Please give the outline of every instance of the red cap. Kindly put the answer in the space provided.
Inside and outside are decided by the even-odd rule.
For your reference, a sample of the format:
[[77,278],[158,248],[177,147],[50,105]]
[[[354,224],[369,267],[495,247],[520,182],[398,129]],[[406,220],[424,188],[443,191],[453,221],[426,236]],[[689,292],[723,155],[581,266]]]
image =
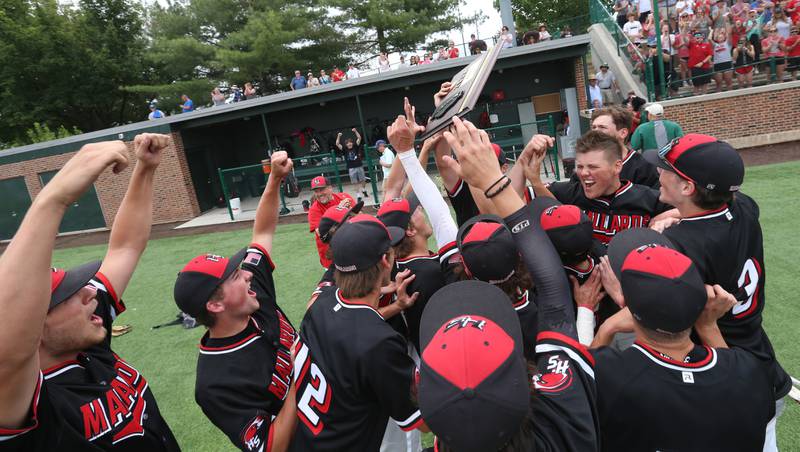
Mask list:
[[320,175],[312,179],[311,184],[311,188],[314,189],[319,188],[323,188],[328,186],[328,182],[324,176]]

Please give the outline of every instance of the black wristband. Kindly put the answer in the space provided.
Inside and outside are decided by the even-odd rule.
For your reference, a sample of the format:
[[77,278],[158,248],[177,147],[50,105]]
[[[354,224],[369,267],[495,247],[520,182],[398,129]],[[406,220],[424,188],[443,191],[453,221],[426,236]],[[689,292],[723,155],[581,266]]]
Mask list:
[[[500,178],[484,191],[484,195],[487,199],[491,199],[500,193],[505,189],[511,184],[511,179],[504,175]],[[497,189],[492,192],[491,190],[501,182],[504,182]]]

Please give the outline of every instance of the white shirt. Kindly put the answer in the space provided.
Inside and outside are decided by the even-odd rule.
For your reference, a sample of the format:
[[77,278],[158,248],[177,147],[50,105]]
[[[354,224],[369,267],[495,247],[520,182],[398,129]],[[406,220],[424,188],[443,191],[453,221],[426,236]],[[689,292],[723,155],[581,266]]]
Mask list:
[[607,74],[603,74],[602,70],[596,73],[597,83],[598,87],[601,87],[601,89],[609,89],[613,88],[613,83],[615,82],[616,78],[612,71],[609,68],[606,73]]
[[641,37],[642,27],[641,23],[637,20],[631,22],[626,22],[623,27],[623,30],[626,35],[632,38],[637,38]]
[[354,67],[347,70],[346,74],[348,79],[352,79],[357,78],[360,76],[360,71],[356,68]]
[[640,14],[643,13],[652,11],[652,4],[651,0],[639,0],[638,3],[638,10]]
[[540,32],[539,39],[539,41],[544,41],[549,40],[551,39],[551,35],[546,31],[542,31],[544,32]]
[[501,36],[502,44],[502,48],[509,48],[513,47],[514,36],[509,33],[507,33]]
[[590,101],[590,108],[594,108],[594,101],[597,100],[598,102],[598,107],[603,107],[602,94],[601,90],[596,83],[593,87],[590,83],[589,87]]
[[685,11],[689,13],[689,14],[693,14],[693,2],[690,0],[680,0],[675,5],[676,9],[679,14]]
[[[380,163],[391,165],[395,158],[394,153],[387,147],[385,147],[383,152],[380,158]],[[389,176],[390,168],[382,166],[383,173],[384,177],[384,181]]]

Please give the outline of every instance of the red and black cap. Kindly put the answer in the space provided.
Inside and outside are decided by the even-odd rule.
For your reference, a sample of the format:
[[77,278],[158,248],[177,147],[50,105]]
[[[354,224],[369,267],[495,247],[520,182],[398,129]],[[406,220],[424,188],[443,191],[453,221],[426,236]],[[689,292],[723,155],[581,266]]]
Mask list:
[[495,143],[491,143],[492,148],[497,158],[500,165],[501,166],[507,163],[507,160],[505,155],[502,149],[499,145]]
[[732,146],[709,135],[697,134],[688,134],[672,141],[658,151],[652,150],[644,153],[644,158],[650,163],[659,167],[676,173],[683,178],[691,181],[699,186],[711,191],[720,192],[734,192],[739,190],[744,178],[744,166],[740,155]]
[[702,278],[690,258],[675,250],[669,240],[657,232],[647,228],[636,228],[623,231],[615,235],[608,248],[608,255],[611,266],[620,281],[626,304],[637,321],[651,330],[670,333],[677,333],[691,328],[705,307],[707,296]]
[[383,222],[387,227],[392,226],[400,228],[404,230],[407,229],[412,215],[420,204],[415,194],[411,192],[404,198],[395,198],[383,203],[377,213],[377,218]]
[[324,176],[320,175],[321,176],[314,177],[311,181],[311,189],[322,188],[326,187],[329,185],[327,180]]
[[553,198],[547,197],[537,197],[531,203],[534,215],[539,217],[541,227],[547,234],[558,253],[563,263],[567,265],[573,264],[584,259],[592,246],[593,234],[592,224],[587,215],[578,207],[574,205],[565,205]]
[[331,228],[339,226],[352,216],[359,213],[363,207],[364,203],[363,201],[359,201],[353,207],[333,206],[327,209],[321,218],[318,227],[318,232],[320,239],[323,243],[328,243],[332,237]]
[[94,261],[66,270],[55,268],[51,268],[51,290],[50,309],[66,300],[88,284],[91,279],[96,275],[99,270],[101,265],[101,261]]
[[459,229],[457,236],[457,246],[461,254],[464,268],[469,277],[493,284],[499,284],[505,282],[513,276],[519,262],[519,254],[511,234],[500,217],[493,215],[478,215],[465,222]]
[[178,274],[174,287],[174,299],[180,310],[194,317],[205,311],[206,304],[214,292],[235,270],[239,268],[246,255],[246,248],[245,247],[229,258],[211,254],[202,254],[190,260]]
[[394,226],[386,226],[378,219],[370,215],[359,214],[352,217],[339,228],[331,241],[334,265],[338,271],[347,273],[364,271],[376,265],[391,246],[396,245],[405,236],[405,230]]
[[449,284],[435,293],[426,306],[420,323],[421,360],[418,396],[421,413],[427,424],[440,440],[454,450],[464,452],[496,450],[511,439],[518,431],[529,410],[530,391],[523,351],[523,341],[519,320],[505,293],[488,283],[472,280]]

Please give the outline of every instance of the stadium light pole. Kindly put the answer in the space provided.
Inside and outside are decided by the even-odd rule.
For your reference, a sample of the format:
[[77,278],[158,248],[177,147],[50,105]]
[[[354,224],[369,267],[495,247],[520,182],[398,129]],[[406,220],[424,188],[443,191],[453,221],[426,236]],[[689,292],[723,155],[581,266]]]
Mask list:
[[500,9],[503,25],[507,26],[514,39],[512,42],[512,46],[516,46],[516,33],[511,6],[511,0],[499,0]]

